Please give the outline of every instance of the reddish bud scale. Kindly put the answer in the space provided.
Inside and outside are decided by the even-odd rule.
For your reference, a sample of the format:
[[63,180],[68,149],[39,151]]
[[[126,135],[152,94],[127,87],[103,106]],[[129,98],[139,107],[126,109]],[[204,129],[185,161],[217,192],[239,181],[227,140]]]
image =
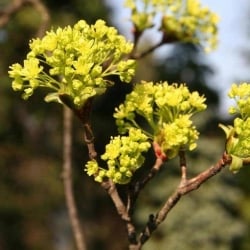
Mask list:
[[153,143],[153,147],[155,154],[156,157],[162,159],[160,160],[165,161],[167,160],[167,156],[162,150],[160,146],[157,142],[154,141]]

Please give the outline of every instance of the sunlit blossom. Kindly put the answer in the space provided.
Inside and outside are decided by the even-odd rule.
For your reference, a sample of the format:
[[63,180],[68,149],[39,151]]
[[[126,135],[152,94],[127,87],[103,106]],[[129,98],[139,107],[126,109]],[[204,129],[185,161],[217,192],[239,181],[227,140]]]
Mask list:
[[[72,27],[69,26],[48,31],[44,37],[31,40],[30,45],[30,51],[24,61],[24,65],[18,64],[13,64],[10,68],[9,73],[10,77],[14,79],[12,86],[15,91],[23,91],[23,97],[27,100],[33,93],[35,88],[43,87],[48,89],[49,92],[45,98],[46,101],[52,101],[61,102],[60,95],[67,95],[69,100],[71,100],[71,107],[80,108],[90,98],[104,93],[106,89],[114,83],[106,78],[107,76],[114,75],[118,75],[123,82],[130,82],[135,73],[135,61],[131,59],[127,59],[124,57],[132,51],[133,44],[127,41],[123,36],[119,35],[115,28],[106,26],[105,22],[101,20],[97,20],[95,24],[89,26],[85,21],[81,20]],[[46,64],[46,70],[43,69]]]

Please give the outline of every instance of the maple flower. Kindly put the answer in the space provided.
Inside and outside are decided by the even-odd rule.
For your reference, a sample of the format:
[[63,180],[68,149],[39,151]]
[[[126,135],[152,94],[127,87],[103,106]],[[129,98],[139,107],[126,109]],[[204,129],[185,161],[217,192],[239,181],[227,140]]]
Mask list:
[[104,154],[101,157],[102,160],[106,161],[107,165],[107,168],[103,168],[99,167],[96,160],[89,161],[86,165],[86,171],[88,175],[95,175],[95,180],[100,182],[104,180],[104,178],[110,178],[115,183],[124,184],[128,183],[131,179],[135,171],[141,167],[145,159],[142,153],[147,152],[151,145],[146,135],[142,133],[140,129],[131,128],[127,136],[121,136],[111,137],[110,143],[106,145],[106,149]]
[[[196,146],[196,141],[198,138],[198,133],[191,119],[193,115],[198,112],[203,111],[206,107],[204,97],[199,95],[198,92],[190,92],[185,84],[173,84],[171,85],[166,82],[155,83],[142,81],[141,83],[138,83],[132,92],[126,96],[125,102],[115,109],[114,117],[116,118],[116,123],[120,132],[121,133],[125,133],[132,127],[140,129],[153,141],[159,145],[168,158],[172,158],[176,156],[180,149],[184,149],[193,150]],[[139,120],[145,121],[140,124]]]
[[227,153],[231,155],[232,159],[232,162],[229,169],[233,172],[238,172],[243,166],[244,160],[250,158],[250,83],[245,83],[237,84],[233,84],[230,89],[228,95],[231,98],[235,100],[235,105],[229,108],[229,114],[236,115],[234,120],[233,125],[226,126],[222,124],[219,125],[224,131],[226,135],[226,149]]
[[14,64],[10,66],[9,75],[13,79],[12,86],[14,91],[23,91],[23,98],[27,99],[31,96],[36,88],[47,88],[49,92],[45,97],[45,101],[55,101],[61,103],[67,98],[68,102],[66,104],[77,109],[84,105],[87,100],[94,96],[103,94],[109,86],[115,84],[106,77],[112,75],[118,75],[122,81],[129,83],[135,73],[135,60],[125,58],[132,50],[133,44],[125,40],[123,36],[119,35],[116,29],[112,27],[108,27],[103,20],[97,20],[95,24],[89,26],[85,21],[81,20],[72,27],[70,26],[49,31],[42,39],[38,38],[34,39],[30,42],[30,52],[28,53],[23,65],[19,64]]
[[125,6],[131,9],[131,20],[137,30],[141,33],[145,30],[158,25],[154,22],[157,20],[156,16],[161,16],[161,21],[160,30],[163,32],[166,39],[171,42],[175,41],[193,43],[201,46],[208,52],[215,49],[217,47],[218,39],[217,25],[220,18],[208,8],[202,6],[199,0],[129,0],[125,0]]

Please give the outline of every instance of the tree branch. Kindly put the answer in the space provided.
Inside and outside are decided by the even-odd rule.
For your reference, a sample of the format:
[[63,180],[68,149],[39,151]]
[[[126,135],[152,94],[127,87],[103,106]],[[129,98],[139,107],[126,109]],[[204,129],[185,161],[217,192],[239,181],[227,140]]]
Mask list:
[[72,228],[75,239],[76,245],[78,250],[86,250],[86,244],[85,239],[82,232],[79,220],[73,192],[72,175],[71,148],[72,150],[72,114],[70,109],[64,106],[64,118],[63,116],[64,123],[64,128],[63,151],[63,171],[62,175],[64,186],[65,195],[67,207]]
[[[103,187],[110,197],[114,204],[118,214],[119,214],[122,220],[126,223],[129,240],[132,241],[136,238],[135,235],[135,228],[131,221],[131,219],[126,209],[126,207],[119,194],[116,186],[111,179],[109,179],[102,182],[101,185]],[[96,159],[97,155],[97,153],[95,149],[94,140],[94,135],[92,130],[90,117],[92,106],[92,101],[90,98],[85,104],[82,109],[78,110],[72,110],[81,121],[83,125],[84,131],[84,142],[86,143],[88,150],[90,160],[92,160]]]
[[13,15],[27,4],[31,5],[37,10],[40,15],[42,20],[39,28],[36,35],[37,37],[41,37],[45,32],[47,29],[49,25],[50,19],[49,11],[48,10],[43,3],[39,0],[13,0],[12,3],[7,6],[7,7],[0,11],[0,27],[2,27],[8,23],[10,19]]
[[130,56],[133,59],[137,59],[137,60],[142,58],[153,52],[158,48],[165,44],[167,44],[175,42],[179,40],[179,39],[174,36],[170,35],[169,36],[165,33],[167,32],[162,31],[162,36],[160,41],[154,45],[150,47],[144,51],[140,53],[136,53],[137,47],[138,47],[138,43],[139,39],[143,32],[137,32],[139,31],[135,32],[134,33],[134,47],[132,52]]
[[127,210],[131,217],[133,214],[133,212],[135,204],[140,192],[153,177],[158,173],[164,162],[163,158],[157,157],[155,163],[148,174],[142,180],[138,181],[134,184],[131,184],[128,191],[128,197],[127,206]]
[[94,140],[94,134],[92,130],[90,118],[92,106],[92,99],[88,99],[84,106],[80,109],[73,109],[73,111],[78,118],[79,118],[83,125],[84,131],[84,142],[86,143],[88,150],[90,160],[92,160],[96,159],[97,155],[97,153],[95,149]]
[[135,53],[135,51],[133,51],[133,54],[131,56],[132,59],[137,59],[137,60],[142,58],[148,55],[154,51],[158,48],[162,46],[164,43],[164,41],[162,40],[160,41],[156,44],[144,51],[140,53]]
[[183,159],[184,155],[180,155],[180,159],[182,170],[182,177],[179,185],[173,193],[167,200],[163,206],[160,210],[155,216],[151,214],[145,229],[141,232],[140,238],[137,250],[141,249],[142,245],[149,239],[153,231],[157,229],[157,228],[166,218],[168,214],[176,204],[177,204],[181,197],[192,191],[197,189],[204,183],[213,176],[220,172],[225,166],[231,163],[231,157],[225,153],[224,153],[219,161],[208,169],[199,174],[193,178],[186,180],[186,166],[184,158]]
[[107,192],[108,193],[116,208],[117,212],[120,216],[121,218],[126,224],[127,229],[128,237],[129,242],[133,244],[136,242],[136,235],[135,228],[131,220],[131,218],[128,212],[127,211],[126,207],[119,194],[117,190],[116,186],[113,182],[113,181],[109,179],[109,180],[102,182],[101,185]]

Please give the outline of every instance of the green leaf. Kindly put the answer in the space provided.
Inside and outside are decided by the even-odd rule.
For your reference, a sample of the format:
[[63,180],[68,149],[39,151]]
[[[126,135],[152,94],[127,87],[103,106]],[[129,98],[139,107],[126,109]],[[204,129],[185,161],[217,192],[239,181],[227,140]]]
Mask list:
[[225,132],[226,136],[227,139],[232,136],[232,135],[234,131],[233,132],[233,127],[231,126],[226,126],[222,124],[219,124],[219,127]]
[[58,95],[58,93],[50,93],[46,95],[44,99],[46,103],[47,102],[56,102],[61,103],[61,101]]
[[243,159],[237,156],[233,155],[231,155],[232,159],[232,161],[230,165],[229,170],[233,172],[234,173],[236,173],[242,168],[243,164]]

